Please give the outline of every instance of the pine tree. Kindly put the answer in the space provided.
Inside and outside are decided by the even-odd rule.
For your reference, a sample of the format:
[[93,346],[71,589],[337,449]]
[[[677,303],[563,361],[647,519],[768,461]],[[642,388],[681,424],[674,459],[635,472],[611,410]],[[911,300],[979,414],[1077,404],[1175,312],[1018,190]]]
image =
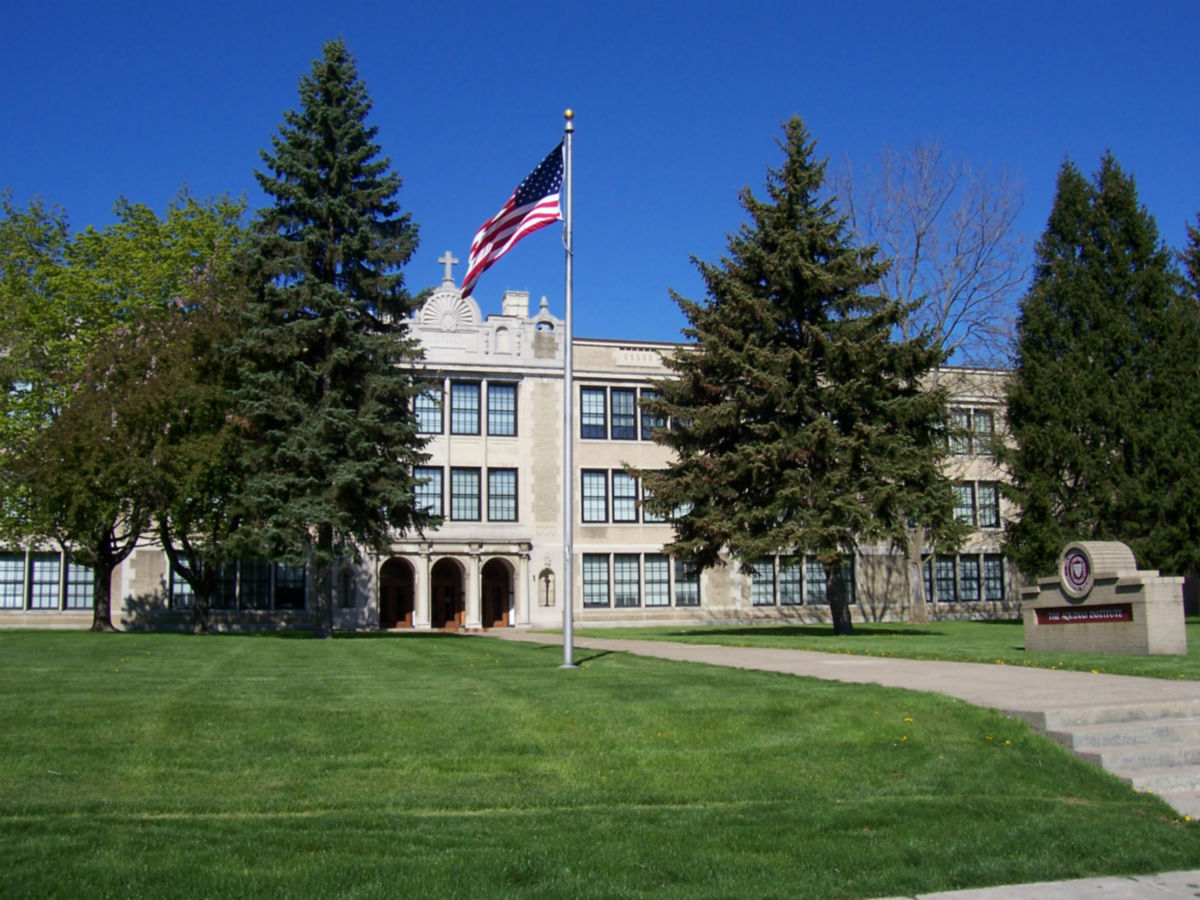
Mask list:
[[241,349],[244,362],[239,399],[246,424],[244,461],[250,473],[241,500],[250,529],[243,533],[247,549],[311,564],[316,574],[318,634],[328,635],[332,628],[332,570],[337,559],[357,555],[359,547],[384,549],[397,532],[423,525],[427,519],[414,505],[411,466],[423,458],[411,406],[413,383],[409,367],[420,355],[404,324],[412,304],[399,269],[416,250],[417,228],[395,199],[402,182],[374,141],[378,130],[365,122],[372,103],[344,44],[339,40],[324,45],[322,57],[300,81],[300,109],[287,112],[270,151],[261,153],[270,173],[256,173],[260,184],[275,204],[261,211],[256,224],[261,283]]
[[648,410],[675,423],[656,436],[676,454],[667,470],[640,472],[656,510],[673,515],[677,534],[668,552],[703,568],[721,563],[726,552],[749,567],[776,554],[795,564],[811,553],[824,565],[836,634],[852,631],[848,587],[843,580],[843,562],[852,559],[860,542],[903,538],[907,518],[917,518],[954,530],[952,492],[938,465],[944,451],[945,396],[921,383],[942,357],[923,334],[905,342],[894,337],[905,306],[865,290],[878,282],[886,265],[874,259],[874,249],[855,247],[832,202],[820,199],[826,164],[813,158],[815,143],[796,117],[784,125],[784,165],[769,172],[765,201],[744,188],[739,199],[750,220],[728,239],[728,254],[715,264],[694,260],[706,284],[708,299],[698,303],[673,294],[690,324],[684,333],[696,342],[667,361],[677,376],[657,383],[658,399],[646,402]]
[[1130,544],[1141,566],[1179,572],[1195,567],[1200,534],[1199,430],[1196,409],[1200,386],[1195,360],[1200,357],[1200,323],[1195,302],[1181,295],[1169,251],[1161,244],[1154,220],[1138,201],[1134,180],[1107,154],[1091,184],[1070,161],[1060,171],[1054,205],[1038,249],[1034,280],[1020,310],[1015,373],[1008,392],[1008,422],[1015,444],[1004,455],[1014,479],[1008,492],[1021,508],[1020,518],[1007,527],[1008,554],[1026,573],[1049,573],[1065,544],[1076,539],[1117,540]]

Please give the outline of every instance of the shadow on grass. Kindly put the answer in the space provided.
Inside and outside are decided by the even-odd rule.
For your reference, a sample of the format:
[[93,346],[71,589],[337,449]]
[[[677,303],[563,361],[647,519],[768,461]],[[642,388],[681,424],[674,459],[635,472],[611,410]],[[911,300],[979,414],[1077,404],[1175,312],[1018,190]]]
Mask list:
[[[752,625],[748,626],[683,629],[662,632],[666,634],[691,635],[704,635],[708,634],[733,636],[770,635],[785,637],[828,637],[833,636],[832,626],[828,624],[815,624],[811,625]],[[944,636],[947,632],[935,630],[907,628],[899,628],[876,625],[866,625],[855,623],[853,636]]]

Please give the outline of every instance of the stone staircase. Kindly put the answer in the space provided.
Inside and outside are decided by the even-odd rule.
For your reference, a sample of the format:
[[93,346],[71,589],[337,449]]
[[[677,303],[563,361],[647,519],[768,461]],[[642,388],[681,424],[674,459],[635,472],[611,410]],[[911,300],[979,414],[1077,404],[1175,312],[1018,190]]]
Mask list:
[[1040,711],[1016,711],[1012,713],[1083,759],[1126,781],[1136,789],[1153,793],[1185,815],[1200,820],[1200,700],[1175,700],[1144,703],[1110,703]]

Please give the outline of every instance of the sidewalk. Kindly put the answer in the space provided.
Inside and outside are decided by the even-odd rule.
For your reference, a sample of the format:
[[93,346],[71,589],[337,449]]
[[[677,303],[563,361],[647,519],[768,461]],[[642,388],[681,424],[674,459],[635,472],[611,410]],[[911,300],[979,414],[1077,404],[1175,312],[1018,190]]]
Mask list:
[[[767,648],[732,647],[651,641],[575,637],[576,661],[588,655],[577,651],[623,652],[648,657],[768,671],[853,683],[873,684],[943,694],[1029,721],[1040,714],[1061,710],[1124,704],[1147,704],[1168,701],[1200,702],[1200,682],[1167,680],[1016,666],[901,659]],[[1101,878],[1007,886],[918,895],[919,900],[1083,900],[1087,898],[1156,898],[1160,900],[1200,900],[1200,869],[1149,876]],[[493,629],[488,636],[509,640],[562,645],[562,635]]]

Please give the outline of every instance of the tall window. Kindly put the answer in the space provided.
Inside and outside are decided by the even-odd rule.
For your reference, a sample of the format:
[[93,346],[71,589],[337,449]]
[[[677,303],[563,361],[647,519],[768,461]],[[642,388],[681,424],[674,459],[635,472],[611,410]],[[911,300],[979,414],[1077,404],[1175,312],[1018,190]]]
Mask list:
[[293,566],[280,563],[275,563],[274,605],[275,609],[303,609],[305,605],[305,565]]
[[195,600],[194,591],[192,587],[173,566],[170,566],[169,575],[169,605],[171,609],[189,609],[193,607]]
[[515,436],[517,432],[516,421],[516,384],[497,384],[489,383],[487,391],[488,411],[488,434],[494,436]]
[[993,412],[985,410],[974,410],[972,414],[973,422],[973,452],[980,455],[992,455],[995,433],[995,426]]
[[488,521],[517,521],[517,470],[509,468],[494,468],[488,470]]
[[[655,431],[665,426],[665,419],[660,415],[652,414],[641,408],[641,439],[646,440],[651,440]],[[642,401],[657,399],[659,395],[657,391],[646,389],[642,389],[639,394]]]
[[790,562],[781,559],[779,570],[779,601],[781,605],[800,605],[803,601],[800,563],[794,561]]
[[451,382],[451,433],[459,435],[478,435],[480,431],[480,385],[476,382]]
[[605,388],[582,387],[580,396],[581,420],[581,437],[587,439],[607,439],[606,392]]
[[607,489],[608,473],[603,470],[583,470],[581,474],[582,522],[607,522]]
[[430,467],[420,466],[413,469],[415,483],[414,496],[415,505],[420,510],[439,516],[443,515],[443,471],[441,467]]
[[1001,524],[999,486],[995,483],[978,483],[978,524],[980,528],[999,528]]
[[642,491],[642,497],[643,501],[642,508],[642,518],[645,523],[664,523],[668,520],[665,516],[652,510],[648,504],[653,496],[653,492],[643,486]]
[[670,601],[669,568],[669,558],[664,554],[646,554],[644,562],[645,604],[648,607],[668,606]]
[[963,524],[976,525],[975,489],[973,483],[961,483],[954,485],[955,501],[955,516]]
[[996,554],[986,554],[983,558],[983,577],[984,599],[988,601],[999,602],[1004,599],[1004,565],[1003,556]]
[[939,557],[934,560],[934,586],[937,599],[944,602],[957,602],[958,596],[955,575],[955,557]]
[[95,588],[94,579],[94,571],[92,567],[80,564],[68,558],[65,603],[67,609],[93,609]]
[[751,589],[752,604],[756,606],[775,605],[775,572],[773,559],[762,559],[754,562]]
[[607,554],[583,554],[583,603],[585,607],[609,607],[609,562]]
[[25,553],[0,553],[0,608],[9,609],[22,609],[24,600]]
[[688,607],[699,606],[700,602],[699,581],[699,570],[695,565],[680,559],[674,559],[675,588],[675,606],[680,607]]
[[611,414],[611,438],[615,440],[632,440],[637,437],[636,424],[636,393],[634,389],[612,388],[610,392]]
[[272,563],[264,560],[242,560],[240,567],[240,576],[238,580],[237,591],[238,599],[242,608],[253,609],[269,609],[271,604],[271,591]]
[[60,557],[58,553],[32,553],[30,559],[29,608],[34,609],[58,609],[59,603],[60,568]]
[[613,470],[612,475],[613,507],[613,522],[634,522],[638,521],[637,502],[637,479],[625,472]]
[[614,604],[618,607],[635,607],[640,606],[640,587],[639,556],[635,554],[615,554],[613,558],[613,574]]
[[970,453],[971,441],[971,424],[970,411],[965,409],[953,409],[951,413],[951,432],[949,438],[949,448],[951,453],[955,455],[965,455]]
[[425,434],[441,434],[443,430],[443,417],[442,388],[440,384],[430,384],[417,394],[414,401],[414,409],[417,421],[418,432]]
[[480,470],[476,468],[456,468],[451,468],[450,504],[452,521],[477,521],[480,517]]
[[979,557],[971,555],[959,557],[959,596],[962,601],[976,601],[980,599],[980,572]]

